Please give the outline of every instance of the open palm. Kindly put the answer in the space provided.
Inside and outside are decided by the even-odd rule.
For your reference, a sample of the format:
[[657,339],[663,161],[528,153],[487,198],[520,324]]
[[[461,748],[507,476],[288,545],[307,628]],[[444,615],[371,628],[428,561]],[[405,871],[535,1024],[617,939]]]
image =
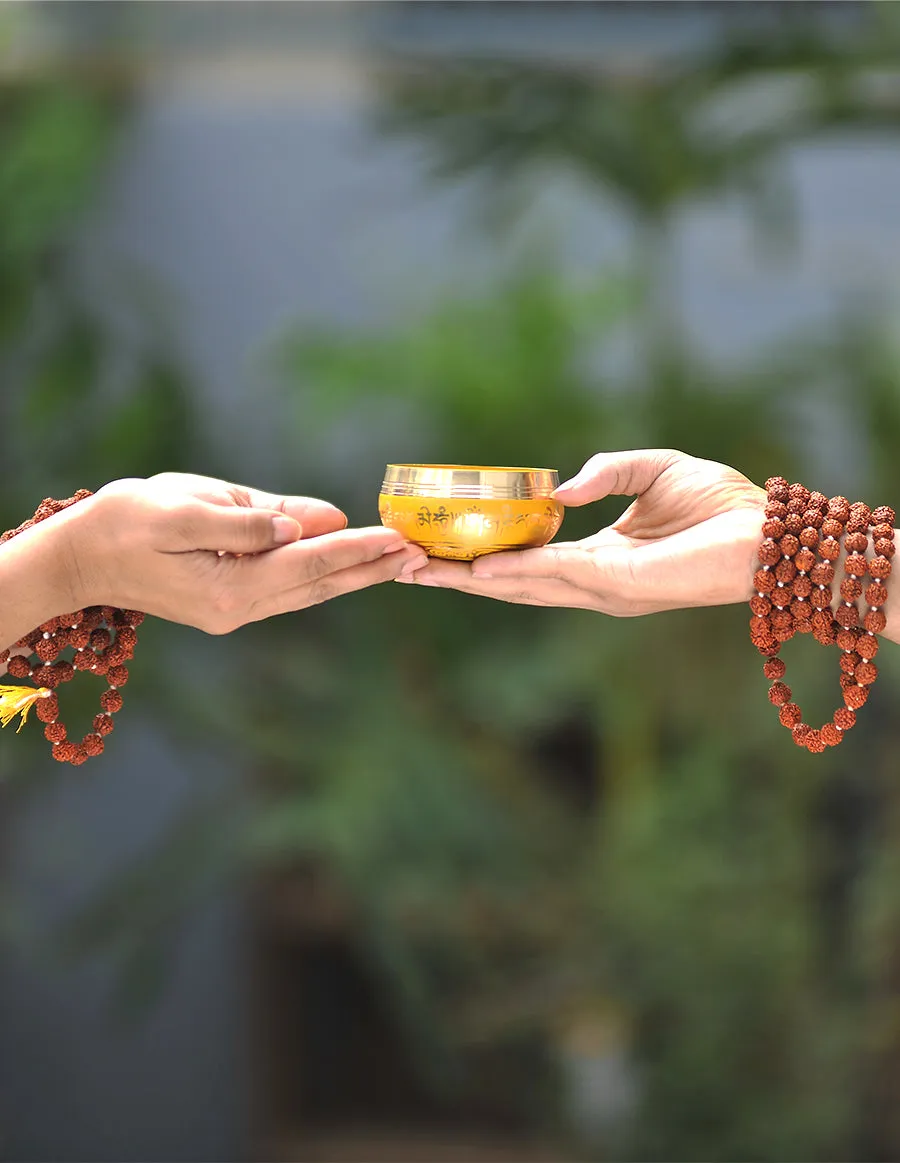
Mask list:
[[668,449],[597,454],[555,494],[566,506],[579,506],[612,495],[635,496],[635,500],[613,524],[578,542],[563,542],[537,549],[488,555],[468,564],[433,560],[412,579],[417,584],[447,587],[511,602],[592,609],[616,616],[632,616],[688,606],[719,605],[748,599],[766,493],[733,468]]

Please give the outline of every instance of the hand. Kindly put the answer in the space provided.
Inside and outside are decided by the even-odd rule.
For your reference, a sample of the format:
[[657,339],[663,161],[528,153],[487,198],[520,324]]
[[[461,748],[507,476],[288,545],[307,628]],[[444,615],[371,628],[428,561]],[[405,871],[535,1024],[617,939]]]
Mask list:
[[311,606],[342,594],[392,579],[426,561],[425,555],[393,531],[379,527],[349,531],[344,513],[324,501],[300,497],[283,497],[200,476],[166,473],[147,479],[127,479],[111,483],[50,521],[67,523],[65,574],[70,580],[69,608],[104,605],[136,609],[220,635],[252,621]]
[[486,555],[469,564],[433,560],[413,576],[396,579],[423,585],[441,586],[510,602],[591,609],[615,616],[634,616],[671,609],[742,602],[751,596],[756,549],[761,539],[765,492],[732,468],[669,449],[597,454],[554,495],[567,506],[579,506],[611,495],[636,495],[636,499],[612,525],[579,542],[560,543],[537,549]]

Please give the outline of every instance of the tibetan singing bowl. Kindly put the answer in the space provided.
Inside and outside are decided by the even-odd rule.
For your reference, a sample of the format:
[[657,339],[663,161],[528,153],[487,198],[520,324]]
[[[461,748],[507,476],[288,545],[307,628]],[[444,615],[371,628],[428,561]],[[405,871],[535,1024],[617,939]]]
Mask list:
[[563,519],[563,506],[551,497],[559,483],[557,470],[456,465],[388,464],[378,503],[382,524],[401,533],[406,539],[422,547],[429,556],[468,561],[490,552],[543,546],[557,534]]

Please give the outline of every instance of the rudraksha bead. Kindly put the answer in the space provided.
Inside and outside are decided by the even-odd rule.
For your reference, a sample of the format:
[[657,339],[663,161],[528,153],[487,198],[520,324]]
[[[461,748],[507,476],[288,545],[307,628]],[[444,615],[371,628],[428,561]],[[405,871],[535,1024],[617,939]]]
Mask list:
[[812,728],[805,723],[801,722],[794,727],[792,731],[794,741],[801,746],[805,746],[805,740]]
[[87,734],[83,740],[82,745],[87,755],[91,757],[98,756],[104,752],[104,743],[98,734]]
[[793,561],[788,559],[782,559],[775,567],[775,573],[777,581],[784,583],[790,582],[797,576],[797,568]]
[[804,738],[804,744],[809,751],[813,753],[821,753],[825,748],[825,743],[819,729],[811,728]]
[[809,507],[803,515],[803,521],[804,527],[811,527],[817,531],[821,529],[824,519],[822,512]]
[[812,551],[807,547],[802,547],[794,558],[795,563],[798,569],[807,573],[815,567],[816,563],[816,558]]
[[850,628],[841,628],[836,635],[836,641],[839,648],[844,651],[851,651],[855,650],[858,639],[858,635]]
[[760,562],[765,565],[774,565],[781,560],[782,556],[776,543],[770,539],[762,543],[759,547],[757,555]]
[[809,601],[802,598],[796,598],[791,602],[790,611],[792,616],[797,622],[808,621],[811,617],[813,609]]
[[819,530],[811,526],[805,526],[799,535],[800,545],[810,548],[815,548],[819,542]]
[[95,716],[93,722],[93,728],[95,733],[102,736],[108,735],[114,729],[114,722],[111,716],[105,713],[102,713]]
[[817,562],[812,568],[809,573],[810,579],[815,585],[830,585],[834,578],[835,574],[835,570],[832,562]]
[[849,553],[844,560],[844,571],[846,575],[865,576],[867,567],[867,561],[864,555],[859,553]]
[[855,669],[854,676],[857,682],[864,685],[871,685],[876,679],[878,675],[878,669],[875,663],[868,661],[861,661]]
[[119,665],[110,667],[107,673],[107,679],[111,687],[118,688],[122,687],[127,684],[129,676],[128,668],[121,664]]
[[841,626],[847,628],[859,625],[859,612],[855,605],[842,604],[834,614],[834,618]]
[[90,646],[96,651],[104,650],[111,644],[111,636],[109,630],[98,628],[91,631],[89,637]]
[[806,598],[810,596],[814,585],[808,576],[803,576],[798,576],[794,581],[791,588],[794,595],[798,598]]
[[848,551],[859,553],[865,553],[868,543],[868,539],[864,533],[860,532],[848,533],[845,539],[845,546]]
[[35,709],[36,717],[44,723],[50,723],[58,719],[60,711],[58,697],[55,694],[38,700]]
[[26,658],[21,655],[13,655],[8,659],[7,666],[7,670],[9,674],[16,678],[25,678],[29,676],[31,668]]
[[878,639],[873,635],[867,633],[860,637],[857,642],[855,647],[858,653],[865,659],[870,660],[875,657],[878,651],[879,647]]
[[839,660],[839,665],[842,672],[850,675],[854,675],[856,668],[862,661],[861,656],[854,651],[843,652]]
[[828,586],[814,588],[810,598],[810,602],[816,609],[823,610],[829,609],[833,600],[833,593],[830,586]]
[[785,478],[778,476],[773,476],[767,480],[764,487],[770,500],[775,500],[786,504],[790,498],[789,485]]
[[775,681],[770,688],[768,694],[770,702],[777,706],[782,706],[790,701],[791,697],[791,688],[781,681]]
[[787,514],[787,509],[785,504],[781,502],[771,501],[767,503],[764,510],[766,518],[776,518],[783,520]]
[[765,676],[771,680],[782,678],[786,670],[786,666],[783,660],[775,658],[769,660],[764,664],[763,671]]
[[835,746],[839,745],[843,738],[843,732],[832,723],[830,722],[824,724],[820,729],[821,737],[826,746]]
[[877,556],[868,563],[868,571],[870,576],[878,580],[883,580],[890,576],[892,568],[892,564],[890,560],[881,556]]
[[840,544],[834,537],[827,537],[819,543],[818,551],[821,557],[829,561],[834,561],[840,556]]
[[763,524],[763,533],[765,537],[776,541],[780,539],[786,531],[782,520],[778,518],[770,518]]
[[792,533],[787,533],[778,541],[778,547],[783,555],[788,557],[792,557],[800,550],[800,543],[798,538]]
[[798,725],[802,719],[802,713],[800,707],[793,703],[787,703],[781,706],[779,714],[779,719],[782,724],[787,727],[792,728]]
[[857,578],[845,577],[840,584],[840,593],[842,598],[848,602],[855,602],[862,595],[863,587],[861,582]]
[[73,762],[73,758],[77,752],[77,746],[72,742],[65,742],[56,743],[52,748],[51,753],[53,758],[60,762]]
[[121,694],[115,690],[107,690],[101,695],[100,702],[104,710],[110,713],[115,713],[119,711],[123,704],[123,699]]
[[880,610],[870,610],[865,616],[863,622],[864,628],[874,634],[882,633],[886,626],[886,615]]
[[770,593],[776,588],[776,580],[771,572],[767,570],[758,570],[754,575],[753,581],[755,589],[759,592],[766,593]]
[[867,586],[865,593],[865,600],[870,607],[881,607],[886,603],[888,594],[885,585],[874,582]]
[[754,594],[750,601],[750,607],[754,615],[765,617],[772,611],[772,604],[769,598],[758,594]]
[[873,547],[877,555],[890,559],[895,554],[895,546],[893,541],[885,538],[881,538],[874,541]]
[[845,497],[838,495],[829,499],[827,503],[827,512],[830,517],[834,517],[842,522],[846,522],[850,514],[850,503]]
[[868,688],[855,684],[846,689],[843,694],[845,705],[850,708],[856,710],[860,709],[865,703],[868,697]]
[[65,742],[67,737],[67,733],[65,725],[58,721],[48,722],[45,727],[44,732],[45,738],[52,743],[58,743]]

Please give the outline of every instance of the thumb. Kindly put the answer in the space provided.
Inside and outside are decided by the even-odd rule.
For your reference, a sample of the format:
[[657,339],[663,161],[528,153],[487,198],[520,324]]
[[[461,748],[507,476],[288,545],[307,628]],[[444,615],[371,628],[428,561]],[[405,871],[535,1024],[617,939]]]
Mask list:
[[187,507],[179,524],[182,539],[189,543],[188,548],[240,554],[262,552],[299,539],[303,532],[298,522],[280,512],[241,506],[224,506],[196,500]]
[[599,500],[609,495],[639,495],[645,492],[663,472],[683,454],[671,449],[653,449],[600,453],[592,457],[574,477],[560,485],[554,492],[554,496],[567,506],[577,506]]

